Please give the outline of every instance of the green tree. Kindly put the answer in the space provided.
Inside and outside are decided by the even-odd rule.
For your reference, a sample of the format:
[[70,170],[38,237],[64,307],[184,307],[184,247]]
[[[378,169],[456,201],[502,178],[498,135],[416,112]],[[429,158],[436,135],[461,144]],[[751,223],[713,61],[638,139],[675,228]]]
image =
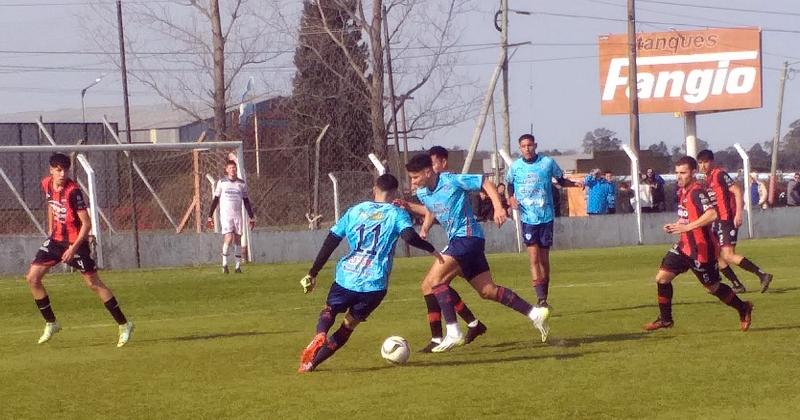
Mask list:
[[[289,119],[289,130],[295,138],[295,144],[311,144],[325,125],[331,124],[321,145],[320,170],[322,174],[333,171],[363,171],[371,167],[367,157],[371,148],[372,130],[366,85],[360,82],[367,72],[367,48],[362,39],[362,30],[354,24],[346,7],[355,10],[358,1],[306,0],[303,4],[303,13],[301,18],[298,45],[295,51],[294,62],[297,69],[294,77]],[[346,53],[323,28],[333,31],[337,40],[347,47]],[[322,20],[323,12],[325,17],[324,25]]]
[[661,141],[657,144],[652,144],[647,148],[656,155],[663,156],[670,156],[669,149],[665,142]]
[[606,128],[599,128],[586,133],[582,142],[582,146],[584,153],[591,153],[595,151],[609,151],[620,150],[621,146],[621,141],[616,137],[616,133]]

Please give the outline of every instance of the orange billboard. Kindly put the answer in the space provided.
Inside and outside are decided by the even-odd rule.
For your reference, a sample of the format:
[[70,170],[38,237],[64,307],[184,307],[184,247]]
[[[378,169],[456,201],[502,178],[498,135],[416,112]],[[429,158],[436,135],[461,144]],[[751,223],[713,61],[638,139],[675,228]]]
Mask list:
[[[718,28],[705,30],[644,33],[637,34],[637,83],[640,113],[665,113],[695,111],[715,111],[758,108],[762,106],[761,53],[761,31],[757,28]],[[621,114],[629,112],[628,81],[627,34],[599,36],[601,108],[601,114]]]

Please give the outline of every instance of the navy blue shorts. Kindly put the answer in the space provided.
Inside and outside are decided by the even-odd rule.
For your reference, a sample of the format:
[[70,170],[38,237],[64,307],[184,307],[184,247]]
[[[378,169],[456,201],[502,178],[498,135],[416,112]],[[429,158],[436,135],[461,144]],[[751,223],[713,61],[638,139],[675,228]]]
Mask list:
[[349,312],[354,319],[361,322],[366,321],[368,317],[380,304],[387,293],[387,290],[368,292],[358,292],[347,289],[334,282],[329,291],[326,304],[330,308],[334,317],[341,313]]
[[543,248],[548,248],[552,246],[553,242],[553,221],[547,222],[549,223],[535,224],[536,225],[522,223],[522,230],[523,240],[526,246],[537,246]]
[[456,237],[451,240],[441,254],[449,255],[457,261],[461,271],[461,275],[469,281],[478,275],[483,273],[489,271],[489,265],[485,255],[485,239],[477,237]]

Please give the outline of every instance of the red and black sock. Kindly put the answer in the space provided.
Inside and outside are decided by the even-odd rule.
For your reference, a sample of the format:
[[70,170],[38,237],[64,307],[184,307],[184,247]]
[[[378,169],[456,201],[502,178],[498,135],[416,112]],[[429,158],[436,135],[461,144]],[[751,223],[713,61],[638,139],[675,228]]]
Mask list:
[[114,319],[119,325],[123,325],[127,323],[127,320],[120,308],[116,298],[112,296],[112,298],[105,302],[104,305]]
[[455,313],[454,302],[455,298],[453,296],[452,289],[446,284],[441,284],[434,287],[433,291],[439,305],[441,312],[446,324],[453,324],[457,323],[456,312]]
[[546,303],[548,298],[549,278],[545,278],[543,279],[534,279],[532,283],[536,293],[537,297],[538,303]]
[[744,313],[747,309],[747,307],[745,304],[736,294],[730,287],[723,283],[720,283],[717,291],[712,294],[727,305],[730,306],[738,311],[740,315]]
[[757,275],[764,274],[764,272],[756,265],[748,259],[746,257],[741,260],[739,267],[749,272]]
[[658,302],[660,313],[660,319],[665,322],[672,322],[672,311],[671,302],[673,295],[673,287],[671,283],[663,284],[658,283],[657,286],[658,298]]
[[56,319],[50,303],[49,297],[47,294],[44,298],[40,299],[35,299],[35,302],[41,314],[46,321],[51,323],[56,321]]
[[516,294],[513,290],[500,286],[497,287],[496,301],[526,316],[528,316],[533,308],[531,304]]
[[476,319],[474,315],[471,311],[466,305],[463,301],[458,293],[453,289],[451,289],[453,296],[455,300],[454,308],[458,315],[468,324],[474,322]]
[[329,358],[340,348],[346,344],[353,331],[342,324],[338,330],[334,334],[329,337],[327,341],[316,354],[311,364],[315,367],[317,366]]
[[442,316],[440,307],[436,297],[434,294],[426,294],[424,298],[427,308],[427,316],[431,333],[431,337],[434,339],[441,339],[443,336],[443,331],[441,323],[441,318]]
[[317,334],[322,333],[327,334],[330,329],[335,321],[335,318],[332,312],[331,307],[326,305],[320,313],[318,323],[316,329]]

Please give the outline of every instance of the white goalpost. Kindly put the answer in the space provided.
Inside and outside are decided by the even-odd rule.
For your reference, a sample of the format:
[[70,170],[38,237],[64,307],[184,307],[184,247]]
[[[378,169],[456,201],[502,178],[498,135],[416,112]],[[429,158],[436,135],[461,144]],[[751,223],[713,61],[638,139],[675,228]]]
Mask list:
[[[44,128],[39,126],[52,145],[3,146],[0,150],[5,162],[13,162],[12,168],[0,168],[0,176],[17,201],[7,200],[4,208],[16,215],[14,220],[25,222],[18,226],[12,222],[2,232],[15,235],[47,235],[40,220],[45,215],[46,203],[41,203],[41,191],[33,194],[31,190],[47,172],[46,157],[53,153],[77,153],[76,160],[83,172],[71,175],[89,199],[89,214],[93,220],[91,234],[94,238],[97,263],[99,268],[108,268],[109,256],[104,254],[104,240],[126,228],[130,221],[128,217],[136,210],[138,231],[158,231],[164,234],[177,234],[175,220],[170,215],[170,206],[173,214],[188,206],[195,211],[187,211],[181,223],[182,227],[195,215],[197,227],[202,225],[199,219],[201,205],[210,205],[210,197],[205,204],[200,202],[200,186],[191,182],[193,158],[195,171],[204,174],[222,172],[226,155],[230,152],[236,155],[240,177],[246,181],[247,174],[242,141],[191,143],[134,143],[87,145],[57,145]],[[135,158],[138,188],[133,193],[133,202],[127,187],[127,161]],[[248,247],[247,260],[253,261],[249,225],[245,223],[244,232]],[[37,154],[44,167],[30,168],[30,159],[23,157]],[[204,155],[200,167],[196,164],[198,154]],[[27,188],[29,194],[21,193]]]

